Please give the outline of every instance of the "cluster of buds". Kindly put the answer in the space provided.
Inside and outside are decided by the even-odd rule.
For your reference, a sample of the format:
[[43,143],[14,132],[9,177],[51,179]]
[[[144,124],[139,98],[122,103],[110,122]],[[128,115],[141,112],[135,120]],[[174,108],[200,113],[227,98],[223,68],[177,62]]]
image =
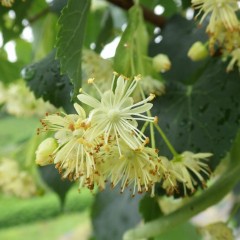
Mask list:
[[240,49],[240,23],[237,15],[237,11],[239,11],[238,3],[237,0],[192,0],[192,4],[194,8],[199,10],[197,17],[201,14],[200,25],[209,14],[210,16],[209,23],[206,30],[209,35],[209,46],[210,54],[213,55],[215,51],[216,44],[220,49],[224,57],[232,57],[234,60],[230,62],[227,68],[227,72],[228,71],[232,70],[235,63],[239,66],[240,64],[240,58],[238,53],[236,56],[236,50]]

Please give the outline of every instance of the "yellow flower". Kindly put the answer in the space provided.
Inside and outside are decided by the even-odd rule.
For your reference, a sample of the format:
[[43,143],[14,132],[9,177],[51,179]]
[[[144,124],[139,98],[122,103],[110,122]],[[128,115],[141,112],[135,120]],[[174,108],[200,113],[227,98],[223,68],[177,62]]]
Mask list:
[[[111,89],[102,93],[94,83],[93,79],[89,79],[89,83],[93,84],[98,91],[100,96],[100,100],[91,96],[84,92],[78,95],[79,100],[93,108],[90,112],[88,121],[91,126],[88,132],[90,139],[94,139],[103,134],[104,142],[107,146],[109,137],[114,136],[118,143],[120,138],[133,149],[141,148],[149,139],[137,128],[137,121],[143,121],[154,122],[154,117],[149,117],[143,114],[144,113],[152,108],[152,103],[147,103],[155,97],[152,94],[147,98],[135,104],[131,96],[137,86],[140,77],[135,77],[133,81],[127,80],[122,76],[116,78],[115,74],[112,83]],[[121,150],[119,146],[119,152],[121,156]],[[115,83],[117,88],[114,89]]]
[[178,181],[179,181],[183,184],[185,195],[187,189],[191,190],[191,192],[194,192],[197,185],[197,183],[196,179],[201,182],[203,186],[205,185],[205,181],[202,175],[203,174],[207,176],[211,175],[210,174],[210,170],[208,164],[204,162],[208,158],[212,156],[212,153],[199,153],[195,154],[191,152],[187,151],[186,151],[176,158],[172,160],[172,164],[173,169],[178,175]]
[[232,58],[230,62],[227,67],[227,72],[231,71],[233,68],[235,63],[237,63],[238,68],[240,69],[240,48],[238,48],[236,49],[231,52],[231,56]]
[[85,122],[86,117],[85,112],[81,106],[77,104],[73,104],[78,114],[71,114],[67,115],[62,113],[62,115],[56,114],[50,115],[45,117],[42,121],[43,126],[46,131],[50,130],[56,132],[54,136],[58,144],[58,148],[53,151],[52,155],[56,167],[62,175],[63,178],[68,178],[71,180],[75,180],[85,174],[87,178],[93,173],[95,165],[94,160],[92,156],[93,146],[92,142],[89,142],[87,138],[86,131],[88,127]]
[[102,155],[102,162],[105,176],[109,176],[113,188],[118,184],[122,185],[121,186],[121,193],[126,189],[124,188],[130,187],[133,197],[137,191],[139,193],[150,191],[153,197],[154,193],[154,187],[155,183],[159,181],[161,177],[160,175],[159,168],[160,163],[157,152],[155,149],[147,147],[140,149],[134,150],[128,146],[125,142],[121,141],[120,142],[122,152],[122,156],[118,156],[118,148],[117,144],[112,143],[110,146],[109,151]]
[[207,28],[207,32],[211,33],[215,32],[215,28],[218,23],[223,23],[223,24],[227,30],[231,31],[235,31],[233,30],[239,29],[239,22],[235,12],[236,11],[238,10],[237,0],[192,0],[193,7],[200,10],[197,16],[201,14],[203,11],[203,14],[200,21],[201,24],[208,14],[211,14],[209,24]]

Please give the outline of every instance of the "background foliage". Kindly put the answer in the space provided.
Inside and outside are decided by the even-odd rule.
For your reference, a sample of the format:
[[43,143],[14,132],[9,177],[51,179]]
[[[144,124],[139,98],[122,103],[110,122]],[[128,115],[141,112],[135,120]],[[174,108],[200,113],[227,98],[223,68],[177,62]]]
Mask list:
[[[73,205],[76,211],[93,202],[91,213],[93,230],[92,239],[101,240],[121,240],[126,230],[137,226],[141,220],[146,223],[143,227],[127,233],[128,239],[157,236],[153,239],[177,239],[180,233],[184,239],[202,239],[193,226],[186,222],[193,216],[208,207],[216,203],[229,193],[239,180],[240,139],[238,134],[240,119],[240,86],[239,71],[236,67],[232,72],[226,73],[227,60],[223,61],[219,55],[210,56],[199,62],[193,62],[187,56],[187,51],[196,40],[207,41],[208,37],[205,31],[205,22],[201,27],[197,26],[190,0],[175,1],[171,0],[139,0],[141,7],[132,7],[134,1],[120,0],[122,1],[58,0],[49,1],[41,0],[16,0],[11,8],[0,6],[0,46],[0,80],[6,87],[23,79],[36,98],[41,98],[68,113],[73,113],[73,103],[80,88],[85,80],[82,73],[82,61],[83,49],[90,49],[101,55],[107,49],[115,70],[127,76],[138,75],[143,67],[146,74],[164,82],[166,87],[166,94],[154,100],[153,115],[159,116],[159,124],[167,135],[177,151],[210,152],[215,153],[209,163],[213,172],[220,164],[225,171],[223,177],[200,195],[201,191],[190,199],[177,210],[166,216],[159,205],[159,196],[151,199],[148,195],[131,198],[127,191],[122,196],[117,189],[113,191],[108,189]],[[15,119],[9,116],[2,105],[1,118],[1,157],[22,145],[32,146],[32,151],[24,150],[34,163],[34,151],[39,140],[31,145],[33,130],[37,125],[35,119]],[[23,205],[20,210],[14,202],[11,212],[0,211],[0,227],[3,227],[56,215],[60,212],[51,197],[39,208],[37,202],[26,202],[26,208],[32,208],[34,216],[28,216]],[[63,185],[55,169],[42,168],[38,177],[57,193],[63,204],[71,184],[66,181]],[[143,55],[153,57],[160,53],[168,54],[172,64],[171,71],[159,74],[153,73],[152,64]],[[161,139],[156,135],[158,147],[163,155],[169,156],[168,150]],[[12,60],[7,49],[9,43],[17,58]],[[164,11],[158,15],[153,12],[159,7]],[[119,39],[118,47],[108,44]],[[23,219],[13,219],[18,214],[24,215]],[[31,31],[32,37],[24,37],[27,31]],[[163,190],[157,188],[157,193],[161,196]],[[173,225],[178,225],[175,230],[171,231]],[[136,67],[132,69],[132,58]],[[72,208],[66,203],[65,209]],[[34,128],[26,127],[33,123]],[[234,225],[238,228],[238,220]],[[130,50],[125,45],[132,46]],[[183,236],[187,231],[187,238]],[[149,231],[154,235],[148,235]]]

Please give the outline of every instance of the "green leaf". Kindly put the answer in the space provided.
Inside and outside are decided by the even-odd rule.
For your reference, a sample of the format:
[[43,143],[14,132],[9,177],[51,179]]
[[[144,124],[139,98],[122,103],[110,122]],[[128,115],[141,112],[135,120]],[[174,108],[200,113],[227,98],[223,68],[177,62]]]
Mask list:
[[0,55],[0,81],[4,83],[4,84],[8,84],[14,81],[15,81],[20,78],[20,73],[22,65],[22,64],[18,62],[13,62],[15,63],[10,62],[4,58],[3,59]]
[[129,11],[129,19],[128,24],[124,32],[118,45],[114,59],[114,70],[123,75],[130,77],[139,74],[143,74],[143,70],[144,66],[141,58],[147,55],[148,39],[147,31],[144,22],[141,8],[135,4]]
[[178,226],[174,227],[167,232],[153,239],[156,240],[182,240],[187,239],[202,240],[201,236],[200,235],[197,231],[195,227],[191,224],[186,222]]
[[[228,74],[225,72],[226,64],[217,59],[212,58],[199,63],[194,63],[187,59],[186,55],[188,47],[195,40],[197,33],[191,28],[190,24],[185,28],[182,26],[187,25],[186,21],[176,16],[172,21],[163,34],[163,42],[158,45],[153,45],[150,52],[157,54],[164,48],[164,53],[168,54],[172,62],[172,68],[169,73],[165,75],[166,80],[166,94],[154,101],[153,115],[159,116],[159,124],[171,142],[178,152],[188,151],[199,152],[211,152],[215,155],[209,161],[210,166],[214,169],[229,149],[239,126],[240,118],[240,111],[239,107],[240,97],[238,89],[240,88],[239,71],[234,71]],[[161,151],[161,155],[171,156],[166,146],[160,138],[157,139],[158,146]],[[176,33],[180,38],[173,38],[172,32]]]
[[100,53],[104,46],[106,44],[111,40],[113,39],[114,35],[113,23],[113,19],[110,11],[108,10],[104,12],[104,15],[101,22],[101,27],[100,31],[96,40],[96,44],[95,51],[98,53]]
[[42,97],[45,101],[49,101],[57,107],[63,107],[66,111],[71,112],[72,110],[72,104],[70,98],[70,94],[72,87],[68,78],[66,75],[61,75],[60,70],[59,61],[55,60],[55,53],[54,51],[47,56],[47,57],[40,61],[34,64],[28,66],[22,70],[22,77],[26,80],[29,87],[34,93],[37,98]]
[[139,206],[139,210],[142,215],[145,222],[147,222],[155,219],[161,216],[162,214],[161,210],[160,209],[159,205],[156,198],[152,198],[147,193],[141,200]]
[[35,23],[32,24],[33,36],[34,36],[33,49],[34,56],[33,57],[35,61],[43,58],[52,51],[53,47],[54,49],[57,33],[57,16],[54,14],[48,13],[45,17],[40,19]]
[[23,62],[21,63],[28,64],[32,59],[32,44],[20,38],[19,38],[15,40],[16,45],[15,48],[18,61]]
[[[214,154],[209,161],[211,168],[214,169],[229,149],[234,138],[240,122],[240,111],[239,107],[240,97],[239,92],[240,86],[239,75],[238,71],[232,72],[228,74],[225,71],[227,65],[219,61],[211,60],[193,85],[185,85],[177,79],[167,84],[166,88],[167,94],[159,98],[154,101],[153,115],[159,116],[159,124],[168,137],[175,148],[180,153],[187,150],[194,152],[210,152]],[[161,149],[160,154],[170,156],[169,152],[162,140],[158,136],[159,149]]]
[[47,165],[49,166],[39,167],[39,170],[41,177],[47,185],[49,187],[58,195],[61,205],[61,209],[62,211],[64,206],[66,195],[67,193],[72,186],[74,182],[70,182],[68,179],[64,180],[61,179],[61,176],[58,171],[55,167],[54,165]]
[[[26,19],[27,13],[29,9],[34,1],[30,0],[26,0],[24,1],[15,1],[11,9],[1,6],[0,9],[0,27],[3,37],[4,44],[14,38],[18,37],[21,34],[23,27],[24,29],[23,20]],[[16,16],[15,18],[10,18],[8,14],[9,10],[14,11],[14,12]]]
[[125,231],[140,222],[140,217],[138,211],[138,204],[140,199],[139,195],[132,198],[128,191],[126,189],[124,193],[120,194],[120,189],[107,189],[102,192],[98,193],[95,199],[92,210],[92,222],[95,236],[97,240],[122,240],[122,236]]
[[90,5],[90,0],[81,1],[77,0],[69,0],[67,6],[63,10],[61,16],[59,20],[60,29],[58,33],[57,46],[57,51],[56,56],[60,61],[61,67],[61,71],[67,74],[71,80],[74,86],[73,98],[76,98],[77,95],[81,86],[81,80],[82,76],[81,69],[82,47],[83,43],[86,21]]

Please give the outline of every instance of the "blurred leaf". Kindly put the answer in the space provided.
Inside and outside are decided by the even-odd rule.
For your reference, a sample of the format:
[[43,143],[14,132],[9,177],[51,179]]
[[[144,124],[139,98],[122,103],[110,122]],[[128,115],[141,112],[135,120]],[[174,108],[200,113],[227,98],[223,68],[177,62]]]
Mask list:
[[0,81],[4,83],[4,84],[8,84],[14,81],[15,81],[20,78],[20,73],[22,65],[21,63],[17,62],[10,62],[4,58],[3,59],[0,55]]
[[[23,23],[23,19],[26,19],[28,11],[34,1],[30,0],[27,0],[23,1],[15,1],[13,5],[10,9],[5,7],[1,6],[0,11],[0,27],[3,37],[3,39],[4,43],[8,42],[8,41],[19,36],[21,32],[24,27]],[[15,18],[10,18],[8,14],[9,11],[14,11],[14,12],[16,16]]]
[[15,48],[18,61],[22,62],[24,64],[28,64],[32,59],[32,45],[31,43],[24,40],[20,38],[19,38],[15,40],[16,45]]
[[39,14],[43,12],[41,11],[44,11],[49,7],[46,1],[44,0],[33,0],[29,10],[28,11],[27,16],[29,20],[33,19]]
[[96,43],[98,36],[101,31],[101,28],[105,26],[103,25],[104,17],[107,13],[108,12],[106,8],[104,7],[102,8],[96,9],[89,11],[86,22],[86,29],[87,33],[84,39],[84,45],[86,48],[90,48],[90,45],[93,43],[97,44]]
[[75,0],[69,0],[67,6],[63,10],[61,16],[59,20],[60,29],[58,33],[57,46],[57,52],[56,56],[60,61],[61,66],[61,70],[63,73],[67,73],[73,84],[74,88],[73,98],[76,98],[77,95],[81,86],[81,77],[82,79],[81,67],[82,47],[83,43],[85,27],[88,13],[90,6],[90,0],[83,1]]
[[64,206],[66,195],[67,193],[73,184],[73,183],[66,179],[67,180],[62,180],[60,175],[54,165],[46,165],[48,166],[39,167],[39,171],[42,178],[47,185],[49,187],[58,195],[61,205],[62,211]]
[[140,222],[140,217],[138,211],[138,204],[141,197],[139,195],[132,198],[130,193],[126,189],[124,193],[120,194],[120,190],[115,188],[116,189],[107,189],[102,192],[98,193],[95,199],[92,210],[92,222],[94,231],[94,235],[96,240],[122,240],[122,236],[125,231]]
[[34,60],[38,60],[43,58],[48,54],[51,52],[55,45],[57,33],[57,16],[54,14],[49,13],[43,18],[38,20],[36,23],[32,24],[32,27],[34,39],[33,45],[34,51]]
[[182,8],[184,9],[188,9],[186,8],[191,7],[191,0],[181,0],[182,4]]
[[174,227],[169,231],[164,234],[163,234],[160,236],[153,239],[155,240],[182,240],[186,239],[197,240],[202,240],[202,239],[199,233],[197,232],[195,227],[189,223],[184,223],[176,227]]
[[101,28],[99,33],[96,39],[96,46],[95,51],[98,53],[100,53],[106,43],[107,44],[113,38],[114,34],[113,23],[113,19],[110,11],[108,10],[106,11],[105,11],[101,21]]
[[114,70],[128,77],[142,73],[143,68],[141,56],[146,56],[147,54],[148,37],[146,29],[144,22],[141,8],[135,4],[129,11],[129,21],[127,26],[124,32],[118,45],[114,59]]
[[163,16],[168,17],[170,17],[174,15],[178,10],[177,5],[176,7],[176,2],[173,0],[161,0],[160,2],[160,6],[161,4],[164,8]]
[[162,6],[164,9],[164,11],[162,15],[166,17],[170,17],[176,13],[178,9],[176,5],[176,1],[172,0],[154,0],[150,1],[148,0],[140,0],[140,3],[147,8],[152,10],[153,11],[156,6]]
[[45,101],[49,101],[57,107],[63,107],[66,111],[71,112],[72,110],[72,106],[70,98],[70,94],[72,87],[68,78],[66,75],[61,75],[60,70],[59,61],[55,60],[55,53],[54,51],[47,56],[47,57],[40,61],[34,64],[28,66],[22,70],[22,77],[26,80],[29,87],[34,93],[37,98],[42,97]]
[[162,214],[161,210],[160,209],[159,205],[156,198],[150,197],[147,193],[141,200],[139,206],[139,210],[142,215],[145,222],[147,222],[155,219],[161,216]]
[[[0,146],[1,151],[9,144],[21,143],[22,142],[30,138],[38,124],[38,120],[34,118],[18,118],[10,116],[6,117],[2,117],[0,123],[0,130],[1,134],[0,141]],[[19,129],[24,129],[24,131],[19,131]]]

